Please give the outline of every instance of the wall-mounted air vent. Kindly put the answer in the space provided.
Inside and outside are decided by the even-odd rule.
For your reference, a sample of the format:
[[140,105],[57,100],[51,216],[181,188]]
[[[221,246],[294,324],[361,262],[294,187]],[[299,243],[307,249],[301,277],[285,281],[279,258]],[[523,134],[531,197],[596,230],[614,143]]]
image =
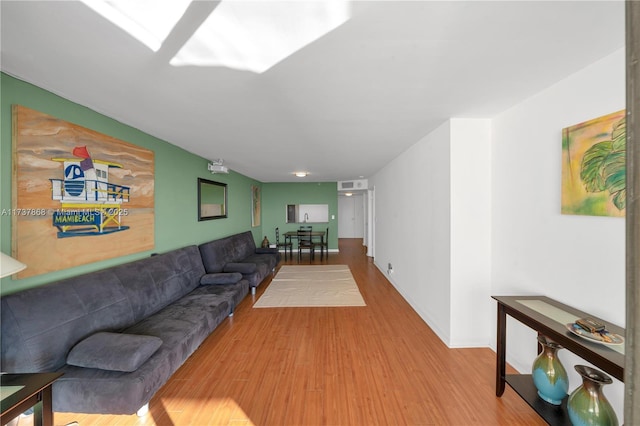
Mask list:
[[342,181],[338,181],[338,191],[347,191],[364,190],[368,190],[368,182],[365,178],[360,180]]

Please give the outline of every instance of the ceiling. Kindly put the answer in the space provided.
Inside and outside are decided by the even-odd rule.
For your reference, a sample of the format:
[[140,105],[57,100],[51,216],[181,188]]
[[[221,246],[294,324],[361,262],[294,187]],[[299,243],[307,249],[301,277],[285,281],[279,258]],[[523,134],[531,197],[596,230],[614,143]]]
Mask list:
[[350,20],[261,74],[209,66],[172,67],[169,60],[217,3],[194,1],[159,50],[155,53],[78,1],[1,1],[1,63],[1,70],[208,159],[223,158],[230,169],[263,182],[302,181],[291,173],[302,169],[311,173],[304,181],[318,182],[367,178],[450,117],[489,118],[601,58],[624,46],[624,1],[501,1],[493,2],[471,1],[355,1],[350,4]]

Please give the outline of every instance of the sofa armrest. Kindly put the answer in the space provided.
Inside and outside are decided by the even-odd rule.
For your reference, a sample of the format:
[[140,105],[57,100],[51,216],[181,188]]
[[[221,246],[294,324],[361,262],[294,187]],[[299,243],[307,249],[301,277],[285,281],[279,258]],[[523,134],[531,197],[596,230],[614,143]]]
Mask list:
[[278,253],[278,249],[276,248],[256,248],[255,253],[258,254],[272,254],[277,255]]

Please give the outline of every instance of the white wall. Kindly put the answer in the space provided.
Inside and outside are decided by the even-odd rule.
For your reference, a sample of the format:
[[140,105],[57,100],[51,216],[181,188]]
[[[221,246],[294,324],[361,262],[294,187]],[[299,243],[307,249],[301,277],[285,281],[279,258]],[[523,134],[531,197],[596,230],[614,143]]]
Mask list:
[[450,336],[450,230],[450,123],[446,122],[395,159],[370,179],[370,186],[375,186],[375,264],[386,273],[388,263],[392,263],[394,272],[386,276],[416,311],[444,342],[449,342]]
[[443,341],[451,347],[474,346],[488,346],[490,339],[490,227],[491,223],[490,208],[490,158],[490,124],[489,120],[452,119],[424,138],[396,159],[372,179],[376,189],[376,255],[374,261],[382,271],[387,271],[387,263],[392,263],[394,272],[388,275],[390,280]]
[[[621,49],[505,112],[493,120],[493,152],[492,293],[498,295],[539,294],[548,296],[621,326],[625,326],[625,251],[624,218],[560,215],[562,128],[623,109],[625,105],[625,56]],[[523,372],[529,369],[536,353],[535,334],[515,321],[509,321],[507,361]],[[615,403],[618,416],[622,420],[623,386],[619,383],[605,388],[605,394]],[[579,377],[571,366],[584,362],[565,351],[559,351],[570,375],[570,388],[579,384]]]
[[493,308],[490,297],[491,287],[491,121],[486,119],[451,119],[451,189],[451,256],[450,260],[451,278],[451,337],[448,343],[450,347],[486,346],[493,333],[491,329]]
[[[622,109],[625,105],[625,57],[622,49],[570,76],[494,118],[488,130],[482,121],[452,119],[419,141],[370,179],[376,190],[375,264],[383,271],[392,263],[395,271],[387,277],[432,329],[450,346],[463,346],[467,343],[495,348],[495,303],[481,301],[496,295],[543,294],[623,326],[625,317],[625,252],[624,219],[616,218],[560,215],[562,128]],[[508,323],[507,361],[522,372],[528,372],[536,354],[536,339],[533,331],[510,319]],[[615,381],[604,389],[622,420],[623,385]],[[561,349],[560,354],[570,376],[570,391],[581,381],[571,366],[585,362]],[[472,311],[483,315],[473,333],[479,338],[472,343],[462,328]],[[474,129],[482,134],[479,144],[490,142],[491,149],[476,147],[471,143]],[[491,219],[484,229],[473,228],[486,222],[485,215]],[[474,173],[464,173],[465,167],[475,167]],[[482,207],[478,212],[472,207],[479,202]],[[473,164],[476,158],[485,159],[479,164]],[[471,185],[480,190],[468,192]],[[491,152],[489,160],[482,155]]]

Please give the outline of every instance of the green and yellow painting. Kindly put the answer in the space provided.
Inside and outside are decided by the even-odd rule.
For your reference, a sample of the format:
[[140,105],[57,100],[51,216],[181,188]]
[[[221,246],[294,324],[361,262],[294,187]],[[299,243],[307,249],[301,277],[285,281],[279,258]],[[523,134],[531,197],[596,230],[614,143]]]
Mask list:
[[562,154],[562,191],[561,214],[624,217],[626,204],[626,130],[625,109],[617,112],[568,127],[563,129]]

